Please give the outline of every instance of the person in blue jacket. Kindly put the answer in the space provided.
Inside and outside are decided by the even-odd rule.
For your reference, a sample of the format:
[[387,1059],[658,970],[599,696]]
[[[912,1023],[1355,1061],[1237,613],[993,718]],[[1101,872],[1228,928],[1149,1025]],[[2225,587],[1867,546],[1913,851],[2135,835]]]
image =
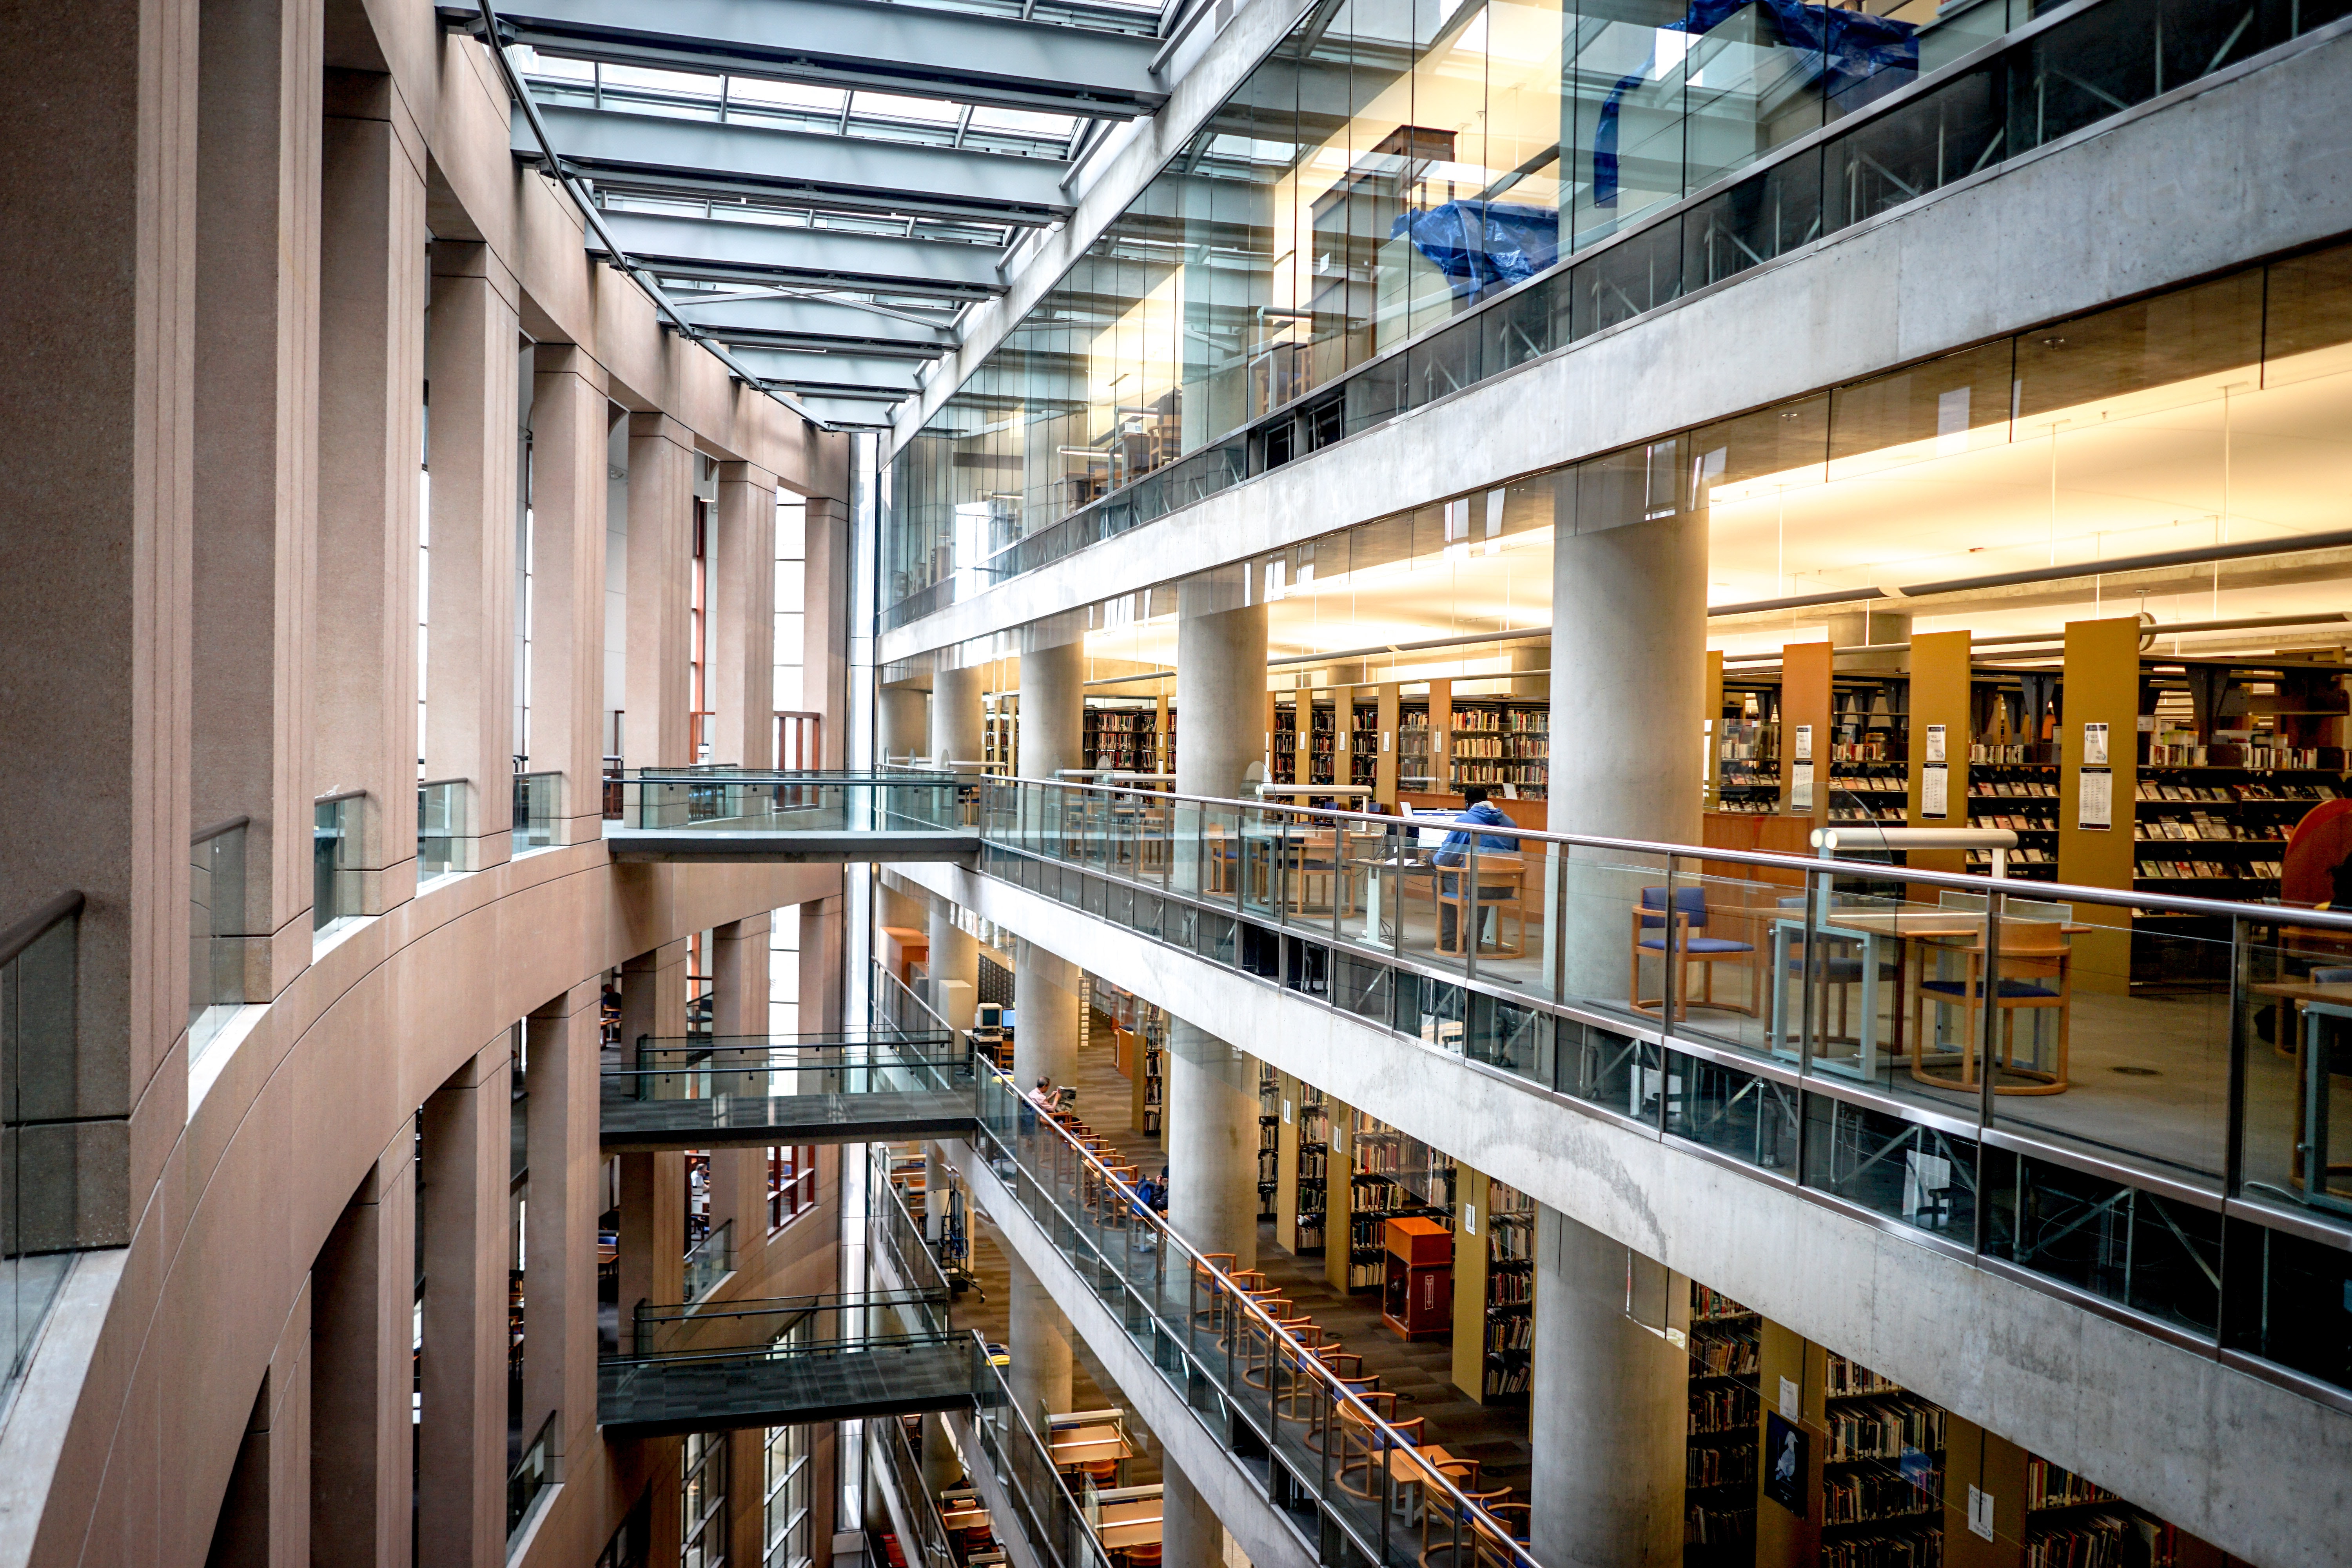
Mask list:
[[[1481,829],[1514,826],[1509,818],[1490,802],[1487,788],[1473,784],[1463,788],[1467,808],[1454,819],[1463,826],[1447,836],[1432,859],[1439,866],[1462,866],[1475,837],[1479,851],[1514,852],[1520,847],[1517,837]],[[1448,952],[1455,946],[1457,906],[1440,903],[1440,947]],[[1455,894],[1455,878],[1441,876],[1441,891],[1448,897]]]

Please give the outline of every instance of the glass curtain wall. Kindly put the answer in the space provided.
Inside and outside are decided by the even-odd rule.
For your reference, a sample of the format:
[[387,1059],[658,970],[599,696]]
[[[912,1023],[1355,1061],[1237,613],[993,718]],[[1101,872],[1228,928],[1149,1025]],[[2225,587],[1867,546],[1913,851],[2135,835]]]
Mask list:
[[[959,596],[1003,575],[1006,548],[1072,510],[1311,391],[1491,295],[1550,268],[1566,249],[1599,241],[1916,75],[1929,37],[1948,33],[1945,58],[2004,29],[2032,0],[1989,0],[1943,9],[1912,0],[1885,16],[1776,0],[1339,0],[1314,10],[1012,332],[1001,348],[897,458],[888,600],[951,581]],[[1819,229],[1818,200],[1781,216],[1795,244]]]

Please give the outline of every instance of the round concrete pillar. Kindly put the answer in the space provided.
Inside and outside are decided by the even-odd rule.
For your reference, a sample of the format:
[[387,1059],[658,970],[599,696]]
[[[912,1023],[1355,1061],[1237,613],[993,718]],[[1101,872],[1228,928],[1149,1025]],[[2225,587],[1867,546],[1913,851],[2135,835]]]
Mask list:
[[1072,1407],[1073,1360],[1068,1324],[1051,1297],[1025,1265],[1008,1249],[1006,1254],[1010,1267],[1008,1383],[1016,1405],[1043,1436],[1045,1415],[1067,1413]]
[[1234,1254],[1236,1268],[1254,1268],[1256,1256],[1259,1098],[1255,1060],[1224,1041],[1182,1020],[1171,1020],[1169,1047],[1165,1054],[1167,1150],[1170,1176],[1168,1219],[1179,1236],[1200,1252]]
[[1184,582],[1179,591],[1176,789],[1179,794],[1229,798],[1240,796],[1246,770],[1265,758],[1266,616],[1265,605],[1231,605],[1222,575]]
[[1029,1093],[1041,1075],[1058,1086],[1075,1083],[1077,1068],[1079,1025],[1078,973],[1075,965],[1025,940],[1019,942],[1015,956],[1014,995],[1014,1079],[1022,1093]]
[[1083,768],[1083,686],[1085,665],[1083,643],[1074,642],[1024,653],[1021,659],[1016,773],[1022,778],[1051,781],[1060,770]]
[[978,942],[954,923],[954,905],[935,896],[930,902],[928,928],[929,954],[926,966],[932,981],[935,1003],[952,1028],[967,1031],[972,1026],[976,1005],[979,956]]
[[962,764],[958,771],[977,774],[984,746],[984,713],[982,695],[985,667],[975,666],[935,673],[929,712],[929,736],[932,759],[938,765]]
[[950,1443],[942,1416],[938,1413],[926,1413],[920,1418],[920,1455],[921,1479],[926,1490],[934,1500],[956,1484],[962,1475],[962,1468]]
[[1171,1460],[1162,1465],[1162,1568],[1223,1568],[1225,1531],[1211,1507]]
[[[1687,1313],[1671,1311],[1670,1290],[1688,1284],[1608,1237],[1546,1207],[1537,1216],[1534,1339],[1530,1410],[1532,1555],[1548,1568],[1647,1566],[1667,1568],[1681,1562],[1688,1365],[1686,1352],[1652,1329],[1686,1321]],[[1628,1311],[1629,1261],[1641,1289],[1637,1306],[1663,1321],[1647,1328]]]

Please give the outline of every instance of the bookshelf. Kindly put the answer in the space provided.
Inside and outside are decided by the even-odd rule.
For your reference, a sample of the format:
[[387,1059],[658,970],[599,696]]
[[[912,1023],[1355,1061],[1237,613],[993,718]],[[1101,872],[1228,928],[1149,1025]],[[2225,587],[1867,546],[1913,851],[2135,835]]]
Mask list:
[[1717,1568],[1755,1561],[1760,1390],[1760,1314],[1695,1280],[1691,1285],[1689,1342],[1691,1411],[1686,1446],[1685,1568]]
[[1360,1111],[1351,1111],[1347,1141],[1349,1162],[1349,1246],[1344,1289],[1351,1291],[1380,1289],[1385,1281],[1386,1221],[1398,1218],[1426,1217],[1452,1223],[1455,1169],[1451,1158]]
[[990,699],[983,716],[983,772],[999,776],[1012,776],[1016,770],[1018,755],[1018,695],[1003,694]]
[[1300,1255],[1323,1252],[1328,1208],[1328,1108],[1321,1089],[1302,1084],[1297,1110],[1298,1137],[1295,1209],[1296,1252]]
[[1270,1224],[1277,1218],[1276,1194],[1279,1185],[1281,1082],[1276,1068],[1260,1062],[1257,1172],[1258,1221]]
[[1821,1525],[1823,1568],[1878,1568],[1886,1563],[1934,1564],[1941,1562],[1943,1541],[1942,1475],[1945,1457],[1945,1412],[1859,1363],[1835,1352],[1824,1352],[1822,1391],[1827,1439],[1823,1447]]
[[1458,699],[1452,704],[1446,789],[1456,794],[1467,783],[1507,789],[1522,799],[1544,799],[1548,784],[1549,710],[1548,702],[1501,700]]
[[1398,761],[1398,788],[1400,792],[1434,793],[1439,786],[1432,748],[1432,735],[1429,702],[1425,700],[1401,702],[1396,740]]
[[[1978,745],[1970,746],[1967,826],[1971,828],[2008,828],[2019,833],[2018,847],[2009,853],[2009,876],[2052,881],[2057,875],[2059,767],[2053,763],[2011,760],[2029,749],[2022,745]],[[1981,849],[1967,851],[1967,870],[1981,874],[1990,872],[1990,851]]]
[[1349,738],[1349,783],[1371,785],[1377,784],[1379,758],[1381,752],[1381,733],[1378,703],[1355,700],[1350,703],[1351,724]]
[[1297,784],[1298,740],[1298,703],[1296,696],[1273,698],[1273,706],[1268,764],[1268,782],[1279,784]]
[[1155,703],[1136,700],[1089,699],[1084,714],[1082,743],[1083,766],[1136,772],[1158,772],[1159,717]]
[[1533,1324],[1534,1204],[1527,1195],[1496,1181],[1487,1184],[1481,1401],[1491,1405],[1526,1403],[1529,1394]]

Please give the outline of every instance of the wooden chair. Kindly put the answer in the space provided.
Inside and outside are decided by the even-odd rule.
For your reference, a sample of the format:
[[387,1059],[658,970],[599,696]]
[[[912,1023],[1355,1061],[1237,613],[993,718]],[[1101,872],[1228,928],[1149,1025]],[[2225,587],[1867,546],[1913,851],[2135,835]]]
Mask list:
[[[1296,1380],[1276,1405],[1278,1416],[1307,1426],[1307,1445],[1319,1453],[1324,1448],[1323,1437],[1331,1426],[1328,1416],[1340,1396],[1328,1391],[1323,1379],[1303,1376]],[[1361,1355],[1328,1347],[1318,1352],[1318,1358],[1333,1375],[1331,1381],[1369,1402],[1384,1394],[1380,1388],[1380,1375],[1364,1373]],[[1394,1395],[1386,1394],[1392,1410]]]
[[[1440,922],[1440,952],[1456,953],[1464,952],[1465,931],[1470,943],[1477,944],[1486,910],[1497,910],[1497,942],[1492,951],[1495,956],[1524,957],[1526,935],[1525,893],[1526,862],[1521,855],[1488,852],[1477,855],[1475,891],[1464,886],[1469,868],[1441,870],[1432,880]],[[1450,906],[1457,910],[1454,944],[1443,941],[1443,910]],[[1499,940],[1503,912],[1510,913],[1517,928],[1507,947]]]
[[[1654,1014],[1664,1006],[1664,997],[1643,998],[1639,983],[1642,959],[1645,952],[1664,960],[1668,950],[1669,928],[1681,962],[1681,992],[1685,1003],[1757,1016],[1760,973],[1753,942],[1708,934],[1709,913],[1705,887],[1675,887],[1670,907],[1665,887],[1643,888],[1632,912],[1628,999],[1634,1009]],[[1749,997],[1746,1005],[1715,1000],[1713,986],[1715,965],[1723,962],[1740,962],[1749,970]],[[1694,997],[1690,982],[1692,964],[1702,965],[1703,995]]]
[[1237,1261],[1237,1255],[1225,1253],[1202,1253],[1192,1268],[1190,1285],[1190,1317],[1193,1326],[1213,1331],[1222,1329],[1224,1312],[1223,1290],[1213,1269],[1230,1270]]
[[1352,1405],[1342,1404],[1336,1408],[1339,1442],[1336,1476],[1339,1486],[1350,1495],[1369,1500],[1382,1496],[1381,1469],[1387,1465],[1387,1455],[1395,1445],[1418,1447],[1423,1443],[1424,1416],[1400,1421],[1393,1415],[1396,1394],[1382,1394],[1386,1406],[1375,1404],[1373,1409],[1395,1434],[1395,1437],[1375,1426]]
[[[1491,1530],[1442,1488],[1425,1487],[1421,1514],[1422,1545],[1418,1559],[1421,1568],[1465,1568],[1475,1560],[1480,1530]],[[1437,1467],[1440,1473],[1449,1479],[1469,1502],[1489,1510],[1504,1504],[1510,1495],[1508,1488],[1480,1493],[1475,1489],[1474,1463],[1466,1461]]]
[[[1992,1002],[2000,1057],[1993,1070],[1995,1094],[2036,1095],[2061,1093],[2068,1088],[2071,1005],[2071,942],[2057,921],[2004,921],[2000,931],[2000,975]],[[1963,950],[1963,975],[1958,980],[1923,979],[1916,989],[1911,1071],[1915,1079],[1936,1086],[1975,1092],[1978,1085],[1978,1014],[1985,1003],[1984,946],[1981,941]],[[1961,1071],[1957,1079],[1923,1066],[1934,1037],[1925,1031],[1925,1009],[1929,1005],[1963,1009],[1963,1026],[1958,1051]],[[2020,1011],[2054,1009],[2057,1015],[2055,1055],[2051,1068],[2021,1067],[2015,1063],[2016,1016]],[[2003,1074],[2027,1080],[2012,1084],[2000,1081]]]
[[[1290,910],[1302,915],[1313,908],[1329,910],[1338,905],[1341,919],[1355,914],[1352,882],[1345,874],[1345,852],[1341,835],[1336,831],[1310,832],[1292,839],[1293,852],[1287,875]],[[1319,905],[1310,902],[1309,895],[1316,880],[1323,882],[1326,896]]]

